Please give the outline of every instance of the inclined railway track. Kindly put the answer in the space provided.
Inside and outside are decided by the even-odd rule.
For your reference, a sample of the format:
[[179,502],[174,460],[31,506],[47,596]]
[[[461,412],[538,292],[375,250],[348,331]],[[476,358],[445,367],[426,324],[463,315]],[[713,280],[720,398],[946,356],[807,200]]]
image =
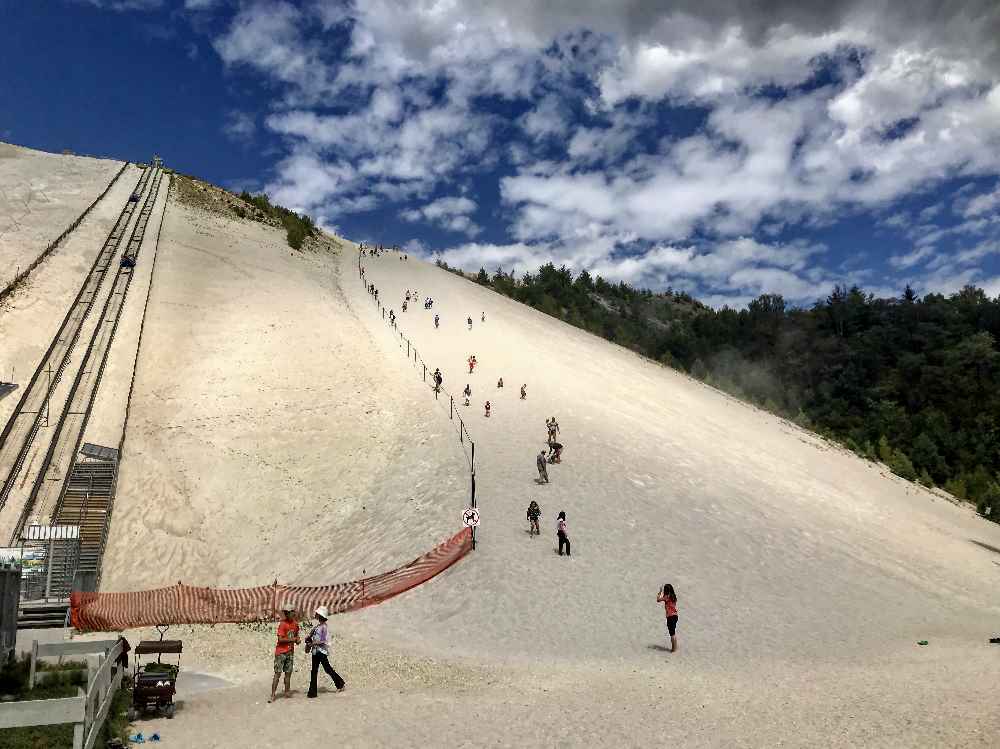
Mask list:
[[[119,268],[108,296],[63,408],[52,439],[14,532],[14,538],[19,536],[30,514],[34,513],[55,518],[69,478],[99,387],[133,276],[133,268],[122,264]],[[158,196],[163,174],[161,170],[157,170],[122,258],[136,260],[142,245],[148,223]]]
[[[137,212],[141,213],[140,204],[129,198],[101,249],[43,358],[33,375],[0,436],[0,476],[3,480],[0,490],[0,527],[11,528],[10,517],[15,510],[20,517],[10,543],[15,544],[29,508],[6,506],[18,487],[18,481],[33,450],[40,429],[47,418],[51,399],[69,363],[88,316],[97,299],[109,269],[118,266],[116,258],[129,225]],[[147,168],[143,172],[133,192],[140,200],[145,193],[148,202],[155,169]],[[95,336],[101,331],[98,325]]]

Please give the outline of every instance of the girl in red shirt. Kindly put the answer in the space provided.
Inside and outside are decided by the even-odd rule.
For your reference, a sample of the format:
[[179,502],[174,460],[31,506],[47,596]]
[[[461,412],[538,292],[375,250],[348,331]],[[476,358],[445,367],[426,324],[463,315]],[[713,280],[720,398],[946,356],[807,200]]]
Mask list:
[[665,584],[662,590],[656,599],[658,603],[663,603],[665,608],[667,629],[671,644],[671,652],[677,652],[678,647],[676,633],[676,625],[678,620],[677,609],[677,599],[676,594],[671,584]]

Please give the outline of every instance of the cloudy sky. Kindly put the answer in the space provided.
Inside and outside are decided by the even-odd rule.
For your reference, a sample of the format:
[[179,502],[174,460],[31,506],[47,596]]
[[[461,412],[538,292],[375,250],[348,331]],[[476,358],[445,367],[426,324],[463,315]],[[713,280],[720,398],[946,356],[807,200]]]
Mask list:
[[352,239],[397,243],[470,269],[529,270],[548,260],[655,289],[681,288],[714,305],[740,305],[764,291],[807,305],[838,283],[856,283],[878,294],[898,294],[904,285],[947,294],[970,282],[1000,295],[1000,6],[997,2],[784,0],[732,3],[721,0],[474,0],[300,0],[56,0],[11,5],[0,32],[0,138],[37,147],[140,158],[155,150],[179,169],[227,186],[267,191],[277,202],[309,213]]

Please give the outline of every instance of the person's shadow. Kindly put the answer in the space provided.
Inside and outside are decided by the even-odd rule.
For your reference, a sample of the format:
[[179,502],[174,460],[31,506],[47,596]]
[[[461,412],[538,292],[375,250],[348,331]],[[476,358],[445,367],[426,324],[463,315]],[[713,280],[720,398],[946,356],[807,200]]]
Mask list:
[[652,644],[648,645],[648,649],[663,652],[668,652],[666,653],[672,652],[671,649],[661,644]]

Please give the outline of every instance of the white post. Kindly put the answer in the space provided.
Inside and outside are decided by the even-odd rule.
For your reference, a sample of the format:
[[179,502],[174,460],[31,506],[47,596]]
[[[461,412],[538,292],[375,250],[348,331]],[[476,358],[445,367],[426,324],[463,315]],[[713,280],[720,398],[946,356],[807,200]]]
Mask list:
[[33,639],[30,661],[28,686],[29,691],[34,688],[38,654],[38,641]]
[[[84,743],[85,727],[85,723],[75,723],[73,731],[73,749],[83,749]],[[86,699],[85,692],[79,688],[77,690],[77,695]]]

